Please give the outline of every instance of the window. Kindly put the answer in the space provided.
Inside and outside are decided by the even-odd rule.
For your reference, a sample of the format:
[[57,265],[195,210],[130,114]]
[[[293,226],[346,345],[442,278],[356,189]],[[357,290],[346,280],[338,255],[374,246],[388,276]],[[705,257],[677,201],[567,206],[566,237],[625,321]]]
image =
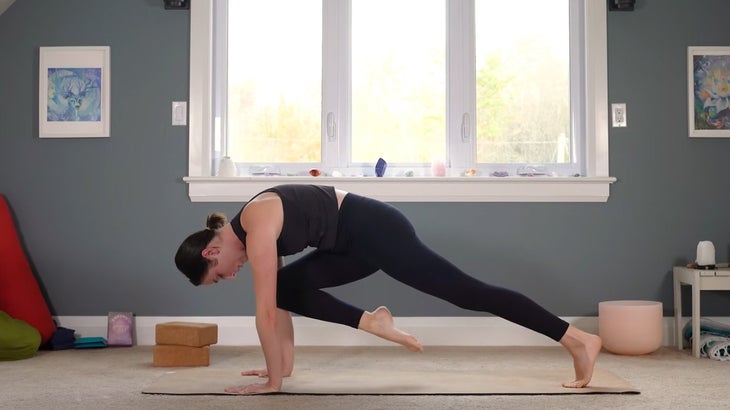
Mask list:
[[[582,0],[501,2],[480,0],[306,0],[233,1],[201,0],[191,6],[190,160],[187,180],[192,201],[241,201],[269,186],[283,182],[324,183],[390,201],[606,201],[612,177],[608,177],[605,4]],[[238,165],[240,178],[213,178],[221,156],[230,155]],[[389,162],[385,178],[373,178],[374,164],[380,156]],[[433,177],[434,167],[442,164],[446,177]],[[313,179],[307,170],[319,168],[326,176]],[[228,25],[225,15],[238,16]]]

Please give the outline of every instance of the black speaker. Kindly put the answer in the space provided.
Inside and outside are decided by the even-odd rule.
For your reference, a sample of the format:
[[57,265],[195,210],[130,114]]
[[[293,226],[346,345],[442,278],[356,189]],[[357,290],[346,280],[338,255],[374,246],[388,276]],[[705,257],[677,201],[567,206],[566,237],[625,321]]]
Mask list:
[[178,10],[189,9],[190,7],[190,0],[163,0],[164,2],[164,9]]
[[608,11],[633,11],[636,0],[608,0]]

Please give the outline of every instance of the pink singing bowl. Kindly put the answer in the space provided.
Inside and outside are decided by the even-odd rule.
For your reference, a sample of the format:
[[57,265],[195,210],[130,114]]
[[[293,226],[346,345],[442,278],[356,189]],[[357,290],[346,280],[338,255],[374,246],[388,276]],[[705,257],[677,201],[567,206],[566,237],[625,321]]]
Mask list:
[[626,355],[640,355],[652,353],[661,347],[663,338],[663,311],[661,302],[634,300],[619,300],[599,302],[599,335],[602,339],[604,348],[611,353]]

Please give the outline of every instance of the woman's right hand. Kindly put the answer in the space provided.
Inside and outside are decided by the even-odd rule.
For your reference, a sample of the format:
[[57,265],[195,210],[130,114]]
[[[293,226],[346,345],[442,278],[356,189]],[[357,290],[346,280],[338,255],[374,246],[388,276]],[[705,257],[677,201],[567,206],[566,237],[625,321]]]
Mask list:
[[[241,372],[241,375],[246,376],[268,377],[268,373],[267,369],[254,369],[250,370],[245,370]],[[289,377],[291,373],[284,372],[283,377]]]
[[267,377],[268,373],[267,369],[253,369],[251,370],[245,370],[241,372],[241,375],[246,376],[250,376]]
[[260,394],[275,393],[279,391],[281,387],[274,387],[267,383],[260,383],[256,384],[227,387],[224,391],[228,393],[232,393],[244,395],[253,395]]

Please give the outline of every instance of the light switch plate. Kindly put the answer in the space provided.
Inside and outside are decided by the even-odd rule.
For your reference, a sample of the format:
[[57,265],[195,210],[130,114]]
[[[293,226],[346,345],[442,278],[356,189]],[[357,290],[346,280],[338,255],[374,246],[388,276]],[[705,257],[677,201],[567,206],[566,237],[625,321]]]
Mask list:
[[173,101],[172,104],[172,126],[187,126],[187,102]]
[[626,103],[615,103],[611,105],[612,109],[612,127],[627,127],[626,108]]

